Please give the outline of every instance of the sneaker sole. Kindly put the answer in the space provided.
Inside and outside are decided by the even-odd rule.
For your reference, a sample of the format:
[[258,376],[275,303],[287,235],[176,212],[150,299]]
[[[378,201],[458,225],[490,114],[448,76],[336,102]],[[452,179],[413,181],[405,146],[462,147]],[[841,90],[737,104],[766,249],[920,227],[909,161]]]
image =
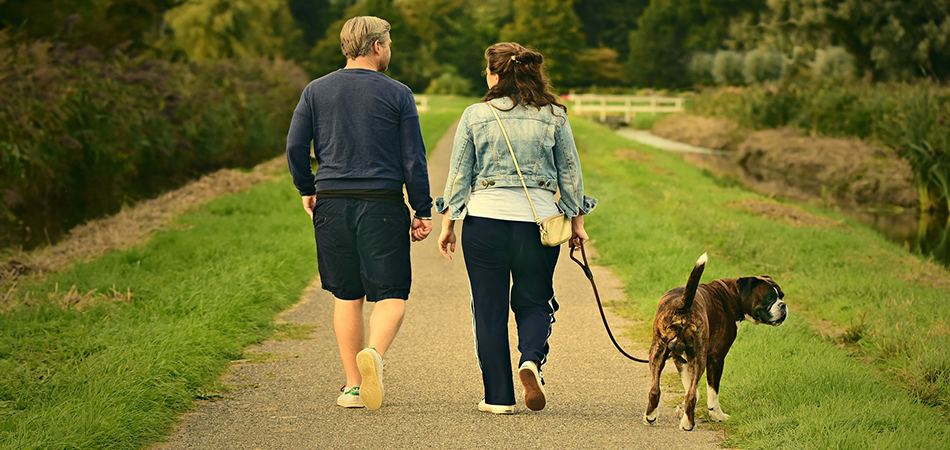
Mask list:
[[337,405],[346,408],[361,408],[365,406],[361,403],[346,403],[339,401],[338,400]]
[[383,388],[379,378],[376,358],[371,352],[363,350],[357,354],[357,363],[362,379],[360,387],[360,395],[363,406],[369,410],[377,410],[381,407],[383,396]]
[[524,398],[526,407],[530,410],[535,411],[541,411],[546,405],[546,397],[543,388],[540,384],[537,372],[528,368],[521,368],[519,371],[519,377],[524,388]]
[[492,413],[498,415],[510,415],[514,413],[514,409],[512,406],[500,405],[490,405],[482,403],[477,406],[479,411]]

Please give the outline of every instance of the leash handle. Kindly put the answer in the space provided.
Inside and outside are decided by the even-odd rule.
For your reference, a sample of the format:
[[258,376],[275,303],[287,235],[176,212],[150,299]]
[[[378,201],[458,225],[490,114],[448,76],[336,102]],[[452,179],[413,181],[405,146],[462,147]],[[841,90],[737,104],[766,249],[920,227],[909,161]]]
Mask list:
[[574,253],[578,246],[571,245],[571,250],[569,255],[571,260],[578,264],[583,270],[586,276],[590,281],[601,316],[608,335],[614,345],[622,355],[634,361],[642,363],[648,363],[649,361],[632,356],[623,350],[614,337],[607,321],[602,305],[598,290],[594,281],[593,275],[588,262],[585,248],[582,241],[579,245],[581,252],[583,263],[575,257]]

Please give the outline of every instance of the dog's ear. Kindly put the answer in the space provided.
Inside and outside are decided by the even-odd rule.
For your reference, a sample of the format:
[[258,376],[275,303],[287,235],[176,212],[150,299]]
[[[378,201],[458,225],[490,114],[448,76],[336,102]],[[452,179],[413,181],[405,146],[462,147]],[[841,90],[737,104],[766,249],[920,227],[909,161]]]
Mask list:
[[752,291],[758,284],[763,282],[762,280],[756,277],[743,277],[739,278],[738,282],[740,297],[744,299],[751,295]]

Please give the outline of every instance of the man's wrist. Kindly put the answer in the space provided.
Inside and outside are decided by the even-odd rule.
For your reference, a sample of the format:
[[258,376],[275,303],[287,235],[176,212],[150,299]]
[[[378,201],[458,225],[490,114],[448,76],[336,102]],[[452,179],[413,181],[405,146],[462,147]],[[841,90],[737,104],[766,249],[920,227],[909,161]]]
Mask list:
[[416,220],[417,219],[425,221],[431,221],[433,217],[429,216],[428,217],[424,216],[415,215],[413,216]]

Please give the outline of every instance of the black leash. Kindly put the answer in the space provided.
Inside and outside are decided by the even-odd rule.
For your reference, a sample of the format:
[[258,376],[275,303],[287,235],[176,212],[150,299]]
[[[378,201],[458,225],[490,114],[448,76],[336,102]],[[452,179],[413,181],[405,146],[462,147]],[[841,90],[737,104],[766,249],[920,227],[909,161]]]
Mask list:
[[614,337],[611,331],[605,315],[596,285],[594,281],[592,272],[589,265],[583,243],[579,245],[583,259],[583,263],[573,255],[577,247],[571,245],[570,258],[580,266],[591,283],[600,313],[608,335],[618,351],[626,357],[634,361],[642,363],[648,363],[649,361],[631,356],[623,350]]

